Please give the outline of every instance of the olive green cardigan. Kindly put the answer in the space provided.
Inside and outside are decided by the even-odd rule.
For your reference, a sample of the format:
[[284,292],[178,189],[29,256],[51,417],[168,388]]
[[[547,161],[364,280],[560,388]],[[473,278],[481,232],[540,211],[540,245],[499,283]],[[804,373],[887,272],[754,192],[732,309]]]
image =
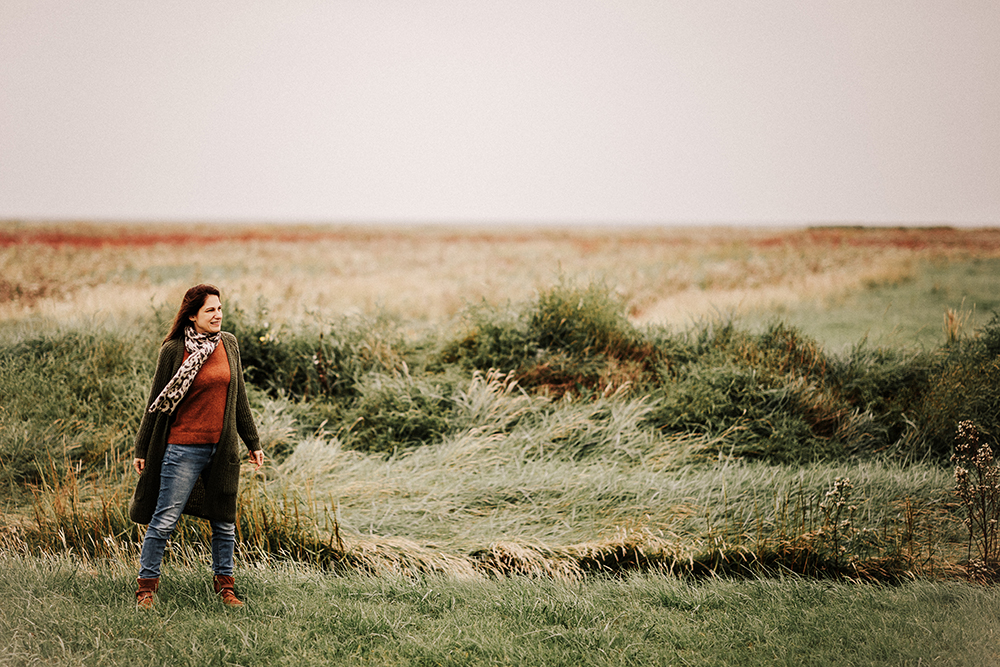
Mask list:
[[[221,337],[229,362],[231,374],[224,415],[222,434],[211,464],[202,474],[183,512],[209,519],[235,522],[238,486],[243,452],[238,444],[237,433],[250,451],[260,450],[259,438],[247,398],[237,340],[231,333],[222,332]],[[145,468],[140,477],[129,505],[130,518],[137,523],[148,524],[155,510],[160,484],[160,470],[172,416],[161,412],[149,413],[148,407],[177,371],[184,358],[184,339],[170,339],[161,346],[149,399],[135,441],[135,458],[145,459]]]

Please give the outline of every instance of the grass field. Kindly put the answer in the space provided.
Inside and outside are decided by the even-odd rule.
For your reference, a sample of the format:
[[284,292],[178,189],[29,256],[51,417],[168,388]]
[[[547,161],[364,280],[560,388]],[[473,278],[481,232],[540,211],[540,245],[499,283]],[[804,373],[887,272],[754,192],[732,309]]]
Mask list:
[[[564,276],[581,282],[604,281],[622,297],[635,322],[658,322],[681,328],[714,316],[784,317],[811,324],[809,334],[824,342],[854,344],[865,334],[903,345],[938,342],[945,308],[990,311],[996,303],[995,263],[1000,256],[1000,230],[822,228],[798,230],[752,229],[544,229],[354,228],[296,227],[52,225],[6,223],[0,231],[0,315],[5,322],[36,314],[62,320],[134,313],[150,305],[173,304],[189,283],[212,280],[226,287],[227,298],[250,308],[261,298],[277,320],[296,322],[312,314],[385,311],[412,323],[442,324],[469,303],[518,301]],[[824,321],[814,322],[819,313],[828,313]]]
[[[1000,434],[1000,404],[993,398],[1000,327],[994,321],[1000,230],[823,228],[813,229],[587,230],[77,225],[0,224],[0,482],[4,531],[0,536],[0,664],[288,663],[297,664],[994,664],[994,591],[968,581],[993,576],[968,564],[979,544],[970,542],[949,459],[958,420],[971,419],[989,444]],[[160,339],[185,287],[204,280],[222,287],[227,328],[239,337],[254,409],[269,458],[263,473],[243,479],[238,584],[251,601],[244,622],[223,614],[205,590],[205,524],[185,520],[174,539],[158,609],[137,621],[131,597],[139,532],[123,514],[134,480],[127,466]]]
[[786,578],[692,583],[656,575],[594,580],[574,585],[535,578],[470,582],[444,577],[357,576],[335,577],[299,566],[248,570],[241,578],[247,609],[234,612],[221,607],[212,595],[203,575],[188,568],[171,569],[156,609],[138,616],[130,599],[133,572],[119,564],[84,567],[71,558],[25,559],[7,556],[0,561],[0,665],[329,665],[719,665],[990,666],[999,660],[995,589],[926,581],[887,587]]

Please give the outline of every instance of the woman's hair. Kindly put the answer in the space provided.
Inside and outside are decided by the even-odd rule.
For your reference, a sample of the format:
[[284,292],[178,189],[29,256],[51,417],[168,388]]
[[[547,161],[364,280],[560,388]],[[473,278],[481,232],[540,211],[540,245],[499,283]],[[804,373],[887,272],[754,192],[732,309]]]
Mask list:
[[164,340],[164,342],[177,338],[182,338],[185,327],[190,325],[190,317],[195,316],[204,304],[208,295],[213,295],[221,297],[219,289],[213,285],[205,284],[199,284],[187,290],[184,296],[176,316],[168,334]]

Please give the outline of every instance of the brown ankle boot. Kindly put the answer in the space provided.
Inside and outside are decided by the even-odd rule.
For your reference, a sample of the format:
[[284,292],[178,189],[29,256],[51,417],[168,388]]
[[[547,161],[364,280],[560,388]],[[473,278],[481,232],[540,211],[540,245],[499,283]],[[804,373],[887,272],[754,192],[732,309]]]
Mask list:
[[153,607],[154,601],[154,595],[158,589],[159,578],[137,578],[138,588],[136,592],[136,601],[138,609],[149,609]]
[[238,599],[234,592],[234,579],[232,576],[218,575],[213,576],[213,583],[214,589],[225,605],[233,607],[243,607],[243,602]]

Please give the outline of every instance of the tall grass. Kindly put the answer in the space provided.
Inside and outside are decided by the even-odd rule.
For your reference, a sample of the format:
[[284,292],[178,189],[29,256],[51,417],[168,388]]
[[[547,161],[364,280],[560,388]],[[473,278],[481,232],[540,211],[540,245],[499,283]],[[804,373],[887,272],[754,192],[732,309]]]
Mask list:
[[[341,319],[290,332],[269,325],[265,303],[252,314],[236,305],[231,322],[238,334],[263,438],[277,462],[272,487],[247,498],[246,543],[261,551],[336,562],[350,554],[317,532],[316,508],[302,504],[303,488],[329,498],[347,532],[414,541],[466,552],[525,539],[536,554],[569,560],[585,570],[588,551],[609,552],[627,543],[658,568],[707,558],[711,570],[724,566],[712,553],[741,552],[754,564],[783,553],[801,569],[841,569],[839,517],[829,526],[817,503],[838,475],[824,474],[806,483],[801,470],[846,467],[856,484],[865,465],[925,473],[914,461],[941,464],[951,452],[954,419],[966,414],[990,434],[999,413],[982,393],[993,379],[994,323],[979,335],[950,343],[937,353],[899,354],[860,346],[844,357],[829,355],[818,343],[779,323],[757,334],[723,321],[682,333],[636,327],[625,318],[620,301],[603,286],[579,286],[563,281],[520,304],[476,306],[455,329],[423,338],[403,335],[390,319]],[[100,553],[103,537],[133,536],[127,522],[108,508],[123,507],[130,482],[121,473],[130,457],[130,434],[141,411],[157,342],[137,329],[122,330],[45,329],[10,339],[0,350],[1,437],[0,471],[14,498],[32,499],[36,543]],[[901,502],[920,511],[942,501],[941,483],[911,495],[893,490],[854,532],[853,562],[897,558],[892,568],[911,568],[901,554],[912,517],[899,514]],[[740,480],[745,470],[773,471],[800,479],[795,498],[774,478],[756,482],[769,491],[762,496]],[[947,527],[917,540],[929,552],[953,540]],[[710,493],[719,466],[728,475],[722,495]],[[672,490],[687,478],[701,491],[682,496]],[[63,502],[80,488],[90,489],[82,506]],[[950,514],[938,513],[940,526],[947,526]],[[165,317],[157,310],[148,329]],[[872,486],[895,489],[883,479]]]
[[[971,419],[990,443],[1000,431],[999,412],[988,389],[995,384],[996,320],[929,351],[899,351],[862,343],[836,354],[800,331],[777,320],[760,329],[743,328],[736,319],[707,320],[685,330],[635,323],[635,297],[602,281],[580,282],[565,276],[519,300],[475,302],[446,324],[416,326],[382,309],[378,315],[309,313],[290,323],[266,299],[228,300],[227,327],[237,334],[263,441],[273,459],[267,480],[249,479],[240,522],[242,548],[263,558],[292,558],[336,568],[423,572],[449,570],[474,575],[548,572],[571,578],[602,569],[658,569],[692,574],[785,569],[814,574],[891,579],[948,568],[957,541],[944,470],[959,419]],[[36,550],[66,550],[101,558],[139,536],[121,514],[131,485],[126,466],[159,342],[170,308],[160,305],[126,318],[57,324],[39,318],[4,324],[0,345],[0,481],[10,492],[6,510],[20,527],[13,538]],[[841,477],[850,477],[856,499],[832,512],[822,501]],[[207,541],[204,527],[193,521],[178,533],[178,545],[197,550]],[[754,251],[727,246],[728,261],[752,263]],[[802,257],[785,249],[792,265]],[[909,479],[932,479],[924,488]]]
[[116,465],[131,445],[129,434],[134,431],[141,416],[157,345],[137,329],[111,330],[100,325],[83,328],[42,328],[0,347],[0,483],[8,488],[39,482],[44,468],[71,460],[89,470]]
[[570,391],[586,390],[607,393],[630,384],[646,385],[655,374],[660,360],[660,351],[639,332],[626,316],[624,304],[617,300],[606,286],[595,284],[580,287],[563,280],[511,311],[510,307],[499,309],[483,304],[468,311],[466,332],[462,338],[448,346],[444,353],[444,359],[483,371],[494,369],[504,372],[513,371],[522,386],[558,396]]
[[[438,443],[389,456],[344,448],[338,438],[321,431],[299,442],[267,480],[246,478],[238,522],[244,558],[288,558],[331,567],[396,572],[445,571],[470,575],[548,572],[575,579],[588,571],[650,569],[684,573],[771,571],[775,566],[804,573],[883,579],[946,570],[961,533],[946,509],[949,476],[941,468],[880,464],[818,464],[803,470],[723,458],[713,465],[704,456],[713,446],[707,438],[665,439],[640,426],[649,407],[640,399],[563,400],[552,410],[550,400],[517,392],[510,375],[475,376],[463,394],[468,430]],[[9,538],[34,551],[68,550],[87,558],[127,552],[140,535],[123,514],[131,487],[127,473],[104,481],[85,503],[79,490],[89,482],[69,463],[53,469],[33,491],[32,516]],[[822,503],[826,490],[844,475],[854,478],[857,489],[856,529],[842,532],[844,551]],[[174,539],[179,546],[208,547],[207,525],[193,521],[184,523]]]
[[[948,511],[946,473],[933,470],[822,466],[796,475],[783,468],[748,466],[697,467],[662,473],[538,461],[510,470],[493,470],[470,463],[483,450],[469,452],[466,466],[455,465],[454,450],[444,455],[452,460],[407,457],[388,466],[369,455],[352,454],[353,463],[345,464],[325,445],[316,441],[301,454],[311,462],[304,471],[292,457],[270,482],[251,476],[245,480],[237,518],[240,558],[265,565],[290,559],[334,570],[360,570],[373,573],[447,574],[465,579],[520,574],[576,580],[590,573],[615,574],[634,570],[668,572],[683,576],[773,574],[779,570],[817,576],[891,581],[920,575],[951,576],[964,549],[963,527]],[[129,521],[124,510],[130,489],[127,477],[87,498],[72,470],[36,489],[30,513],[3,535],[3,549],[30,554],[69,552],[86,561],[110,558],[133,560],[143,532]],[[210,534],[206,522],[183,519],[166,554],[168,563],[207,563]],[[832,512],[830,502],[847,474],[853,475],[856,492],[849,510]],[[455,474],[486,479],[455,484]]]

